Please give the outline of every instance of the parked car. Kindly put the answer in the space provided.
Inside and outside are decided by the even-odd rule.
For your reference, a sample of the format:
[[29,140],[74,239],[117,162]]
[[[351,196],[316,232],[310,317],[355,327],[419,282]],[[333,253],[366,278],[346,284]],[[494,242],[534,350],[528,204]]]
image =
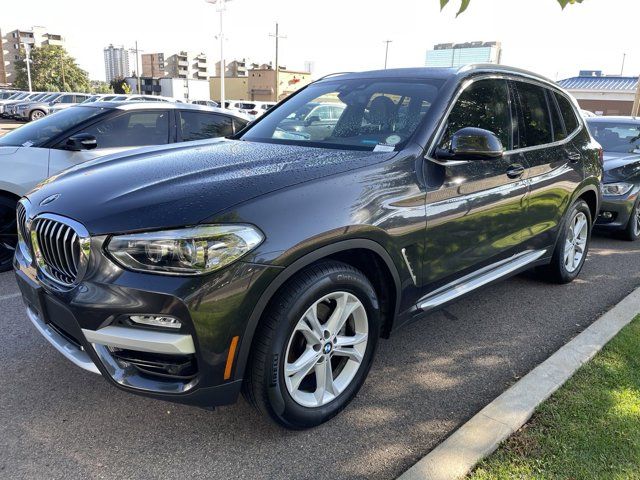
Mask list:
[[[356,395],[371,367],[378,339],[479,287],[534,267],[545,280],[567,284],[579,275],[589,248],[592,220],[597,215],[600,199],[601,153],[571,97],[551,81],[525,71],[499,66],[466,67],[461,69],[403,69],[336,75],[302,88],[234,138],[163,151],[161,147],[97,160],[66,172],[29,193],[18,205],[19,243],[14,264],[29,318],[50,342],[77,366],[99,373],[122,390],[170,401],[209,407],[234,402],[242,389],[251,404],[288,428],[305,428],[320,424],[340,412]],[[312,141],[304,131],[283,135],[282,127],[291,115],[333,97],[345,106],[334,128]],[[75,145],[86,139],[76,136],[69,140]]]
[[15,209],[18,199],[40,182],[62,170],[94,158],[147,145],[162,145],[208,139],[220,136],[228,136],[242,129],[247,123],[246,119],[218,109],[182,104],[160,103],[125,103],[96,102],[69,108],[30,124],[21,127],[0,138],[0,271],[11,269],[11,259],[17,238],[15,230]]
[[110,101],[117,102],[178,102],[174,98],[160,96],[150,95],[133,95],[127,94],[125,95],[118,95],[112,98]]
[[17,109],[29,103],[38,102],[51,95],[51,94],[47,92],[42,92],[44,93],[39,93],[29,98],[22,101],[17,102],[13,102],[6,104],[3,116],[6,118],[15,119],[17,118]]
[[211,100],[195,100],[190,102],[191,103],[197,105],[207,106],[212,107],[219,108],[220,105],[216,102]]
[[41,94],[41,92],[21,92],[9,97],[4,100],[0,100],[0,116],[7,118],[7,107],[15,103],[27,101]]
[[76,93],[70,93],[64,95],[52,102],[49,108],[49,114],[52,114],[75,105],[82,103],[88,99],[91,95],[90,94]]
[[[297,111],[293,112],[282,122],[281,129],[287,132],[297,132],[307,136],[309,140],[316,140],[324,138],[332,132],[343,113],[346,105],[339,103],[328,103],[310,102]],[[364,112],[363,122],[368,122],[368,112]]]
[[604,230],[617,231],[627,240],[634,241],[640,239],[640,118],[628,117],[593,117],[586,120],[593,137],[602,145],[604,152],[603,200],[601,210],[596,223],[596,228]]
[[0,91],[0,100],[4,100],[9,98],[17,93],[21,93],[14,90],[4,90]]

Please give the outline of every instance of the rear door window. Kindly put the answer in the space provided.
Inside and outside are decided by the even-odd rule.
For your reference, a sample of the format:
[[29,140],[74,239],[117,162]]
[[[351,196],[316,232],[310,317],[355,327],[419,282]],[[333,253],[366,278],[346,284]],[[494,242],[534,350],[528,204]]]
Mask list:
[[513,82],[516,86],[521,106],[523,126],[522,127],[522,147],[533,147],[548,144],[553,142],[553,134],[549,110],[546,96],[544,88],[535,84],[523,82]]
[[151,111],[143,111],[129,112],[106,119],[85,129],[82,133],[87,133],[96,137],[98,148],[111,148],[156,145],[169,144],[169,112],[165,110],[155,110]]
[[548,99],[550,110],[552,123],[553,133],[553,137],[554,141],[560,141],[567,138],[567,134],[556,102],[554,96],[554,92],[547,90]]
[[179,111],[179,128],[181,141],[188,141],[199,140],[218,137],[226,137],[233,134],[233,128],[232,121],[230,117],[214,113],[183,111]]

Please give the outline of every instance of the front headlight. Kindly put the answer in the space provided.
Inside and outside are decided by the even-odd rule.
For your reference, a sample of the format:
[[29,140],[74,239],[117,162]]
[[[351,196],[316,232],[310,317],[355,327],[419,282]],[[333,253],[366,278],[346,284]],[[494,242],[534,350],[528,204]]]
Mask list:
[[622,182],[617,183],[603,184],[603,194],[613,196],[621,196],[627,194],[634,186],[633,184]]
[[264,235],[254,226],[242,224],[232,225],[206,225],[185,229],[124,235],[112,237],[108,242],[107,250],[117,263],[127,269],[177,275],[202,275],[222,268],[237,260],[258,246],[264,239]]

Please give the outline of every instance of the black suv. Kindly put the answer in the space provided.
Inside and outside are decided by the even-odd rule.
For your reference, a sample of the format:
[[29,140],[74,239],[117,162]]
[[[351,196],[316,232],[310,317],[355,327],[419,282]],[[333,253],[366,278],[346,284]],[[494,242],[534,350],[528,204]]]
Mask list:
[[[98,373],[123,390],[166,400],[208,407],[234,402],[241,390],[256,407],[290,429],[318,425],[337,414],[354,397],[368,374],[379,338],[483,285],[534,267],[545,280],[568,283],[578,275],[586,258],[592,225],[600,204],[601,149],[589,134],[573,100],[553,83],[529,72],[503,67],[475,66],[458,69],[401,69],[329,76],[302,89],[231,139],[215,140],[206,145],[152,149],[101,159],[70,170],[25,196],[18,206],[19,245],[13,263],[31,322],[64,355],[79,366]],[[342,115],[321,137],[281,128],[288,118],[310,103],[335,103]]]

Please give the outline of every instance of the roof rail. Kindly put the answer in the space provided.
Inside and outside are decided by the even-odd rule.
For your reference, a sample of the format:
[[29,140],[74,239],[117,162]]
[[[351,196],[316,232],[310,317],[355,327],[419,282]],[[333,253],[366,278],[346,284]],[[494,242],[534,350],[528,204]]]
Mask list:
[[353,73],[355,72],[349,71],[345,71],[343,72],[336,72],[328,74],[319,78],[314,81],[314,83],[325,79],[333,76]]

